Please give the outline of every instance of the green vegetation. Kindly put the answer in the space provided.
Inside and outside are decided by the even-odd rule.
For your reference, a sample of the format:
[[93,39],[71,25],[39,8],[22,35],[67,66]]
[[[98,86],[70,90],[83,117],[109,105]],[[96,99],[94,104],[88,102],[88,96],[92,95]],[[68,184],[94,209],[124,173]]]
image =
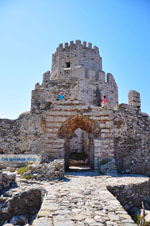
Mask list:
[[70,159],[75,160],[84,160],[85,156],[85,153],[83,152],[77,152],[75,153],[71,153],[70,158]]
[[100,175],[104,175],[104,173],[100,168],[99,171],[98,171]]
[[26,166],[19,168],[17,171],[18,174],[22,175],[26,172],[28,171],[28,166],[30,165],[26,165]]
[[142,224],[141,225],[142,219],[142,218],[138,213],[135,217],[135,222],[137,225],[150,226],[150,223],[147,223],[144,219],[144,223]]
[[34,175],[29,174],[25,174],[24,176],[23,174],[23,179],[27,179],[27,180],[35,178],[32,176]]
[[[24,179],[28,179],[26,180],[30,179],[33,179],[34,178],[33,175],[28,173],[29,167],[30,164],[27,165],[18,169],[17,172],[18,174],[22,175],[23,180]],[[30,171],[31,173],[31,170]]]

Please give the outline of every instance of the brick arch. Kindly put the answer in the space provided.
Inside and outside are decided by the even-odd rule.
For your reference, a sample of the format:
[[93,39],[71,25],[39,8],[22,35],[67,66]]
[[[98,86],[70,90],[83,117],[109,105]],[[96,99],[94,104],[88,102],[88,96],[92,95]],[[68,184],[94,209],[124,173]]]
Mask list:
[[89,117],[83,116],[73,116],[71,117],[65,121],[63,123],[61,126],[58,131],[58,137],[61,138],[65,138],[70,136],[76,129],[80,128],[84,131],[88,133],[91,137],[96,138],[98,138],[100,135],[100,126],[95,122],[97,121],[87,118]]

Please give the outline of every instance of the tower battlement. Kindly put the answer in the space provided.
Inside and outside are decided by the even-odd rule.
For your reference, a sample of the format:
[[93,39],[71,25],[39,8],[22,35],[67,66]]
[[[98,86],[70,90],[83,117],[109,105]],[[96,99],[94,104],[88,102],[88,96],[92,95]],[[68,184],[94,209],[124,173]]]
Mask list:
[[77,66],[83,66],[86,74],[87,70],[93,70],[97,73],[101,71],[102,71],[102,59],[99,54],[99,49],[95,45],[93,49],[92,47],[92,43],[88,43],[84,41],[82,44],[80,40],[78,40],[75,42],[71,41],[70,43],[60,44],[56,51],[52,56],[52,67],[51,80],[62,79],[69,75],[76,76],[72,73]]
[[95,53],[98,53],[99,55],[99,48],[96,46],[95,45],[92,49],[92,43],[88,42],[88,43],[85,41],[83,41],[83,44],[80,40],[76,40],[74,43],[74,41],[70,41],[70,43],[67,42],[63,44],[64,43],[59,44],[59,45],[56,50],[56,52],[51,56],[56,57],[59,53],[59,52],[71,49],[73,50],[78,49],[78,50],[87,49],[95,51]]

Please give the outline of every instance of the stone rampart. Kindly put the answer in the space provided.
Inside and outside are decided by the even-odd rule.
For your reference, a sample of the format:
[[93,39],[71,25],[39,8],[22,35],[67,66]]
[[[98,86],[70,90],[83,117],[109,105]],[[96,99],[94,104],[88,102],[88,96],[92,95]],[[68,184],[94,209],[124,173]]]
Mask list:
[[[110,192],[117,198],[126,211],[130,212],[131,208],[142,208],[142,202],[144,203],[145,207],[149,206],[150,194],[150,181],[145,179],[145,181],[141,183],[131,183],[127,185],[121,184],[113,186],[109,186],[107,187]],[[149,207],[148,208],[149,210]]]
[[100,71],[99,76],[100,81],[85,79],[83,75],[84,71],[83,67],[79,67],[78,69],[77,67],[74,73],[79,75],[80,77],[79,78],[75,77],[68,78],[60,80],[46,80],[48,74],[44,74],[42,86],[37,86],[36,84],[35,90],[32,91],[31,111],[35,113],[43,112],[47,109],[50,109],[52,105],[52,102],[55,102],[58,98],[59,93],[62,92],[66,95],[64,95],[64,100],[66,101],[70,101],[77,100],[84,104],[92,106],[101,106],[101,102],[104,95],[107,97],[109,105],[113,108],[118,102],[118,89],[115,81],[112,75],[107,73],[106,78],[106,82],[101,80],[101,73],[103,77],[103,80],[105,80],[105,73]]
[[134,90],[131,90],[128,95],[129,105],[136,107],[140,109],[141,105],[140,97],[140,93]]
[[42,122],[42,117],[39,115],[32,114],[28,113],[23,113],[25,114],[20,115],[18,119],[14,120],[2,119],[0,119],[0,154],[25,154],[30,153],[28,154],[35,153],[40,153],[43,148],[43,133],[42,128],[43,126],[41,122]]
[[150,148],[150,118],[148,114],[140,112],[135,106],[126,105],[124,104],[120,104],[115,112],[114,110],[114,140],[115,156],[117,167],[119,172],[127,173],[131,173],[142,174],[150,175],[150,164],[149,166],[150,158],[150,154],[149,156]]

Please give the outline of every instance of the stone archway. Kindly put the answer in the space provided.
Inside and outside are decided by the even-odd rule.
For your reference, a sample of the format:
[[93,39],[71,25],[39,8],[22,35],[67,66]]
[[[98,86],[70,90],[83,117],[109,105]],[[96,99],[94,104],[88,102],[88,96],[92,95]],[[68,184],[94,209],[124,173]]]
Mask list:
[[79,128],[84,131],[88,134],[89,146],[89,154],[90,168],[93,169],[94,169],[94,145],[93,139],[98,138],[100,138],[100,127],[98,123],[95,122],[97,121],[87,118],[89,117],[83,116],[72,116],[64,122],[61,126],[58,131],[58,138],[63,139],[65,139],[64,150],[65,169],[65,170],[69,170],[69,160],[70,156],[69,143],[69,138],[74,132],[76,130]]

